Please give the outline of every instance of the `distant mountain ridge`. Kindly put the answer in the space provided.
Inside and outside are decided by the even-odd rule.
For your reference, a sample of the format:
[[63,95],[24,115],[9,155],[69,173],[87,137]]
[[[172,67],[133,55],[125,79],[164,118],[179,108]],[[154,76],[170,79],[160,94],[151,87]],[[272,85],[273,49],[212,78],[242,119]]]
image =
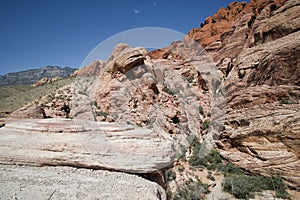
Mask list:
[[58,77],[65,78],[69,76],[76,70],[78,69],[74,68],[66,67],[50,66],[45,66],[39,69],[32,69],[19,72],[11,73],[6,74],[2,76],[0,76],[0,86],[15,85],[30,85],[45,77],[50,78]]

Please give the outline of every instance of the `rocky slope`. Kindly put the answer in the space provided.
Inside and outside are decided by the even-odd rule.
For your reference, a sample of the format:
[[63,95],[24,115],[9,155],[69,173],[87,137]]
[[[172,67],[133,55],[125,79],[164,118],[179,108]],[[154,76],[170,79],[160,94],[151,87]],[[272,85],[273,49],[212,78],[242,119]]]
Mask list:
[[[233,3],[219,10],[217,14],[210,17],[198,28],[191,30],[183,42],[173,42],[169,47],[148,53],[145,49],[140,47],[132,48],[125,44],[118,44],[107,61],[97,61],[86,67],[75,72],[74,84],[38,100],[19,111],[29,116],[35,113],[35,107],[43,116],[66,118],[66,113],[61,109],[67,105],[70,109],[69,117],[86,120],[91,124],[98,123],[93,121],[114,122],[116,128],[120,122],[153,130],[151,134],[133,141],[140,144],[140,147],[119,150],[125,145],[135,146],[131,143],[132,136],[126,134],[110,133],[106,142],[113,141],[119,147],[108,155],[133,155],[141,147],[155,162],[159,162],[169,158],[161,155],[171,142],[178,157],[184,154],[189,158],[194,153],[189,140],[196,137],[199,141],[218,149],[223,157],[250,173],[271,176],[281,176],[292,190],[300,187],[299,167],[300,115],[299,105],[300,89],[299,81],[300,45],[300,3],[296,0],[253,0],[248,3]],[[190,176],[186,162],[175,162],[173,169],[177,174],[184,174],[179,178],[182,186],[191,182],[200,183],[196,176]],[[134,166],[136,160],[129,158],[121,168],[118,163],[102,166],[107,169],[126,171]],[[155,152],[155,145],[146,146],[151,142],[158,142],[162,152]],[[162,172],[166,169],[160,168],[158,181],[162,186]],[[55,134],[60,134],[61,129],[68,129],[63,126],[54,128]],[[59,144],[51,147],[54,152],[61,150]],[[32,124],[31,130],[41,126]],[[211,187],[221,184],[212,182]],[[205,153],[205,149],[201,149],[200,153]],[[154,174],[145,174],[153,178]],[[72,162],[80,162],[71,158]],[[181,151],[184,147],[188,152]]]
[[[204,46],[207,52],[212,56],[218,67],[224,74],[227,103],[226,118],[224,130],[221,135],[221,139],[217,145],[222,151],[222,155],[245,169],[254,173],[270,174],[283,176],[290,186],[296,188],[300,186],[299,149],[299,115],[299,79],[299,74],[300,18],[300,6],[299,1],[291,0],[270,1],[266,0],[256,1],[252,0],[248,3],[230,3],[227,8],[222,8],[214,15],[206,19],[200,28],[192,29],[186,38],[193,38]],[[149,54],[153,59],[164,58],[170,59],[170,47],[165,49],[155,51]]]
[[[231,60],[227,65],[226,71],[227,119],[225,126],[225,130],[222,134],[219,148],[223,149],[223,156],[229,159],[245,169],[254,173],[281,175],[291,187],[296,188],[300,186],[300,162],[299,158],[300,120],[299,98],[300,62],[300,19],[300,6],[299,1],[289,0],[281,8],[273,4],[267,4],[262,8],[260,13],[254,16],[251,26],[246,25],[247,20],[251,19],[249,15],[245,15],[235,22],[235,29],[231,29],[223,34],[222,47],[218,51],[219,55],[215,57],[218,61],[223,59],[219,66],[224,66],[224,59]],[[246,38],[243,45],[231,43],[237,36]]]
[[45,77],[50,78],[58,77],[65,78],[71,75],[76,69],[67,67],[61,68],[62,67],[52,66],[46,66],[39,69],[35,69],[29,70],[13,73],[9,73],[0,77],[0,86],[9,85],[31,85]]

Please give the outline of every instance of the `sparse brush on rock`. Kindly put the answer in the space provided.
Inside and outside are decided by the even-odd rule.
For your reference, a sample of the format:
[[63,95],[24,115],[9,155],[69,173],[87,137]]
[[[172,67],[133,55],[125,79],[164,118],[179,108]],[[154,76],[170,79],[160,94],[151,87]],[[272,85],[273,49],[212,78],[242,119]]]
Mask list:
[[208,187],[205,183],[204,185],[199,179],[198,181],[192,182],[187,182],[184,188],[179,188],[179,191],[174,195],[172,199],[175,200],[200,200],[204,199],[205,194],[208,194],[209,192]]
[[222,185],[225,192],[227,192],[231,194],[236,198],[241,199],[245,199],[254,198],[254,195],[261,192],[265,190],[271,190],[275,191],[275,194],[276,198],[289,199],[290,199],[289,194],[287,193],[285,185],[282,180],[281,177],[274,177],[254,176],[242,174],[231,174],[226,177]]
[[[286,187],[281,177],[277,176],[273,177],[267,177],[259,175],[248,175],[242,170],[231,162],[224,161],[217,150],[212,149],[207,155],[201,156],[200,152],[201,148],[201,144],[194,139],[193,146],[193,152],[192,157],[188,161],[190,165],[199,168],[210,170],[216,170],[223,173],[225,177],[224,181],[222,184],[224,191],[232,194],[235,198],[242,199],[247,199],[252,198],[259,193],[265,190],[270,190],[274,191],[277,198],[290,199],[289,195],[286,190]],[[214,181],[211,171],[209,171],[207,178]]]

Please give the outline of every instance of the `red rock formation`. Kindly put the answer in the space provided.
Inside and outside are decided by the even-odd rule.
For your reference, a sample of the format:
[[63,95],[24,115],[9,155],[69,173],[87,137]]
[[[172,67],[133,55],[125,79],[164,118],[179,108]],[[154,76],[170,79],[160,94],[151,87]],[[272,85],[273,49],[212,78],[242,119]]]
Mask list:
[[[300,120],[299,116],[300,82],[300,42],[300,5],[298,0],[253,0],[248,3],[230,3],[227,8],[222,8],[213,16],[207,18],[200,28],[191,29],[185,39],[191,38],[199,42],[213,58],[218,68],[224,73],[227,99],[227,119],[218,146],[222,151],[223,156],[243,168],[251,172],[267,175],[281,175],[291,187],[296,188],[300,186],[300,154],[299,150],[300,140]],[[169,59],[170,47],[154,51],[150,53],[151,58],[156,59],[162,58]]]
[[51,78],[45,77],[33,84],[33,86],[37,86],[35,87],[40,86],[41,86],[46,84],[54,82],[63,79],[61,77],[57,77]]
[[102,60],[99,60],[95,61],[89,65],[86,66],[75,71],[71,76],[97,76],[101,73],[100,72],[104,65],[104,62]]
[[233,21],[234,21],[238,18],[240,13],[244,10],[246,3],[244,2],[240,3],[238,2],[234,2],[229,4],[227,8],[220,8],[216,14],[207,18],[204,23],[201,24],[201,27],[192,29],[188,34],[189,37],[197,41],[203,45],[205,47],[216,41],[220,39],[221,34],[228,30],[231,26]]
[[[220,8],[217,13],[207,18],[204,23],[201,23],[200,27],[191,29],[185,38],[191,38],[200,43],[214,58],[216,62],[219,62],[222,58],[229,57],[228,55],[234,55],[231,57],[235,57],[241,50],[246,42],[249,33],[252,25],[256,18],[260,18],[258,19],[269,17],[272,12],[284,4],[288,0],[253,0],[248,3],[244,2],[235,2],[228,4],[227,8]],[[169,53],[166,49],[155,50],[149,53],[150,57],[154,59],[163,58],[167,58]],[[228,41],[224,41],[224,38],[228,35],[232,34],[234,32],[236,34],[232,36],[236,39],[234,40],[230,39],[229,42],[238,44],[229,45],[225,50],[224,43],[228,43]],[[219,52],[221,47],[224,51]]]

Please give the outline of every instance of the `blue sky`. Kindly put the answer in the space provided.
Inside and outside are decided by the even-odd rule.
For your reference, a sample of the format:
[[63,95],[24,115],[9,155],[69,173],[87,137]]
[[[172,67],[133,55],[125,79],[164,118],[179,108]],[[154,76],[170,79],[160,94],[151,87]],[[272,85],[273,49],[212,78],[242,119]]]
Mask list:
[[121,32],[131,29],[143,27],[158,27],[167,28],[178,31],[185,34],[192,28],[198,27],[207,17],[213,14],[221,7],[225,7],[233,0],[217,0],[209,1],[191,0],[187,1],[181,0],[132,0],[126,1],[108,0],[106,1],[96,0],[0,0],[0,74],[35,68],[39,68],[46,65],[68,66],[78,68],[89,52],[97,45],[101,42],[110,37]]

